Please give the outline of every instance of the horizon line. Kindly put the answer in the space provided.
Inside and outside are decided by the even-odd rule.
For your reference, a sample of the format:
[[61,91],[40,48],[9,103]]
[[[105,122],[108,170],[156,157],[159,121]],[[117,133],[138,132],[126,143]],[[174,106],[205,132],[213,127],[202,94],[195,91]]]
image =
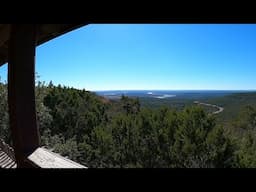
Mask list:
[[92,90],[86,89],[89,91],[95,92],[104,91],[256,91],[256,89],[108,89],[96,90]]

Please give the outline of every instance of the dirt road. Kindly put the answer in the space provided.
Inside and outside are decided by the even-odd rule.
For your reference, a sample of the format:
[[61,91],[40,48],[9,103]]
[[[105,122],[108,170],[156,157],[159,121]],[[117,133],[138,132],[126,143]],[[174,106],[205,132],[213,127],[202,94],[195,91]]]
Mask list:
[[194,101],[195,104],[208,106],[213,107],[219,109],[216,111],[211,113],[213,114],[217,114],[223,111],[224,109],[225,108],[216,105],[205,103],[200,102],[198,101]]

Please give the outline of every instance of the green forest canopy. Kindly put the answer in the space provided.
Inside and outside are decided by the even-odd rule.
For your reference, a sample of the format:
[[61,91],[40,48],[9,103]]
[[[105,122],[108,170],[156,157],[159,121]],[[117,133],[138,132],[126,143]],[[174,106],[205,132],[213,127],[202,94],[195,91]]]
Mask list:
[[[236,117],[228,119],[223,123],[214,116],[209,115],[204,109],[198,106],[186,105],[180,111],[173,107],[159,107],[141,106],[139,98],[131,98],[123,96],[119,101],[112,101],[97,95],[91,92],[58,85],[57,87],[50,82],[47,86],[44,82],[37,81],[36,90],[36,106],[42,145],[60,154],[89,167],[137,167],[135,168],[163,167],[256,167],[256,139],[255,135],[256,121],[256,108],[249,105],[243,107]],[[8,119],[7,90],[7,85],[0,82],[0,137],[4,139],[7,143],[11,143]]]

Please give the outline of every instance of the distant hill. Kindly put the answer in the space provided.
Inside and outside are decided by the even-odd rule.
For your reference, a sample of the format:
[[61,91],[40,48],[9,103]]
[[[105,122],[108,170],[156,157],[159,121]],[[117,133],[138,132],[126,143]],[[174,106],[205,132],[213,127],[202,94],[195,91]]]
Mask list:
[[[194,105],[194,101],[198,101],[211,104],[221,106],[219,107],[224,107],[224,111],[220,113],[215,115],[219,122],[227,122],[236,118],[239,113],[244,107],[248,105],[252,106],[256,106],[256,92],[233,93],[218,94],[214,92],[210,93],[208,91],[207,95],[205,92],[200,95],[200,93],[187,93],[186,97],[182,96],[173,98],[169,98],[161,99],[149,97],[140,97],[139,99],[141,103],[142,107],[158,108],[164,106],[181,110],[185,107]],[[209,114],[217,109],[211,107],[202,106]]]
[[246,93],[236,93],[228,95],[221,97],[216,98],[204,99],[202,101],[207,103],[219,105],[218,106],[224,107],[224,111],[222,113],[218,114],[218,119],[224,121],[228,121],[234,118],[236,118],[239,113],[244,107],[248,105],[252,106],[256,106],[256,92],[250,92]]
[[[210,97],[207,96],[199,98],[192,97],[174,98],[160,99],[145,97],[140,98],[141,105],[145,107],[157,108],[162,106],[166,106],[175,108],[179,110],[181,110],[185,107],[194,105],[195,98],[201,102],[217,105],[224,108],[224,111],[220,113],[215,115],[218,121],[221,122],[227,122],[236,118],[239,114],[242,109],[247,105],[256,106],[256,92],[248,92],[246,93],[233,93],[222,96],[218,95],[215,97],[212,96]],[[203,108],[209,113],[214,111],[217,110],[211,107],[207,107],[203,106]]]
[[201,101],[209,99],[221,98],[224,96],[229,95],[235,93],[240,93],[243,91],[235,90],[199,90],[136,90],[138,91],[130,90],[126,90],[120,91],[101,91],[95,92],[96,94],[101,96],[107,99],[112,101],[120,99],[122,95],[129,96],[127,97],[139,98],[142,107],[158,108],[162,106],[165,106],[178,109],[182,109],[186,106],[195,105],[192,103],[196,100],[197,100]]

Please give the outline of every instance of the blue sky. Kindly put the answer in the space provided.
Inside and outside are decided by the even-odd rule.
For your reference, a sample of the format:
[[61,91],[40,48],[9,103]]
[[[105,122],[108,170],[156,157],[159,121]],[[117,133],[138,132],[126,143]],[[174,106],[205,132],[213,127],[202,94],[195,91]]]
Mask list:
[[[91,24],[68,33],[44,44],[38,47],[36,51],[36,71],[40,76],[40,80],[48,82],[52,80],[55,85],[60,84],[70,86],[81,89],[84,88],[88,90],[135,90],[139,89],[148,90],[158,89],[162,90],[209,89],[229,89],[233,90],[238,89],[256,89],[256,24],[196,24]],[[6,65],[0,68],[0,75],[2,80],[6,80],[7,70]]]

